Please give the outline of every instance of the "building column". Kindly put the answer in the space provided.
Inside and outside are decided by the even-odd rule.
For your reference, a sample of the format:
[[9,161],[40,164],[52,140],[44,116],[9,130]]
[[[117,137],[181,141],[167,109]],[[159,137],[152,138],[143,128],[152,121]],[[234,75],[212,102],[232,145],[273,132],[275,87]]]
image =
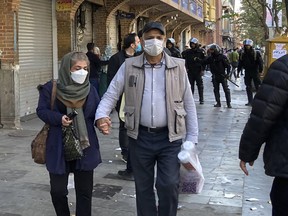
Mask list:
[[18,27],[16,23],[18,23],[18,17],[19,1],[8,0],[0,0],[0,4],[2,8],[0,12],[0,123],[0,127],[9,128],[20,128],[20,122],[19,105],[20,107],[19,98],[20,98],[19,89],[20,82],[19,81],[19,62],[17,38]]
[[57,34],[58,52],[58,56],[59,60],[67,53],[72,51],[72,21],[70,17],[70,12],[56,12],[57,22]]

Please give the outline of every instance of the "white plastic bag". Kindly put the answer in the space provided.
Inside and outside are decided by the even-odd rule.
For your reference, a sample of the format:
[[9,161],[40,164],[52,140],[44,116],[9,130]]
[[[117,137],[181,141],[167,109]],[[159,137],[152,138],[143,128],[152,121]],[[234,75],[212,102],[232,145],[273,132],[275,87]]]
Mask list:
[[204,178],[201,165],[196,151],[195,146],[192,142],[187,142],[183,143],[181,152],[177,155],[181,163],[180,172],[180,176],[179,193],[182,194],[196,194],[201,193],[201,192],[203,188],[205,179]]

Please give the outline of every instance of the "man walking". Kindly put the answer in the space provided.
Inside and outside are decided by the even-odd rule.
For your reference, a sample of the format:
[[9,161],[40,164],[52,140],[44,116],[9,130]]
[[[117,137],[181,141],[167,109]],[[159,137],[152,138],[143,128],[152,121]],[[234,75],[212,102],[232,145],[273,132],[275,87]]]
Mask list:
[[234,76],[235,79],[240,77],[238,73],[237,72],[238,63],[239,59],[239,54],[237,50],[239,48],[234,48],[228,55],[229,60],[232,68],[232,72],[230,74],[230,78],[231,80],[233,74]]
[[[96,120],[97,126],[103,134],[109,134],[111,124],[109,115],[116,103],[120,95],[125,91],[125,122],[129,139],[130,156],[134,174],[136,189],[137,216],[177,216],[179,174],[180,166],[177,156],[181,149],[182,141],[187,140],[198,143],[198,126],[196,109],[185,67],[185,63],[183,59],[173,58],[166,54],[163,49],[165,38],[165,30],[163,24],[156,22],[150,22],[145,25],[143,29],[143,35],[141,42],[144,52],[139,56],[132,58],[128,58],[122,65],[113,79],[107,91],[103,97],[96,112]],[[157,205],[154,191],[154,185],[155,165],[157,164],[156,189],[159,200]]]
[[[117,53],[112,56],[109,60],[107,75],[108,87],[118,70],[125,60],[127,58],[133,57],[135,54],[137,49],[139,49],[140,43],[139,37],[134,33],[130,33],[124,37],[124,40],[123,49]],[[127,134],[127,130],[125,126],[125,122],[123,121],[119,118],[119,138],[118,136],[119,141],[120,149],[121,147],[122,160],[127,163],[126,165],[126,169],[124,170],[120,170],[118,171],[118,175],[121,179],[128,180],[134,180],[132,167],[130,162],[129,151],[129,142]],[[120,107],[122,99],[122,95],[120,95],[118,101],[116,105],[116,110],[119,114]]]
[[270,196],[272,203],[272,216],[286,216],[288,211],[288,123],[288,84],[288,55],[286,55],[273,62],[269,68],[261,86],[256,94],[252,105],[252,109],[251,113],[240,140],[239,152],[240,166],[244,173],[248,176],[248,171],[246,165],[248,162],[251,167],[261,151],[261,147],[265,142],[265,147],[263,155],[265,174],[269,176],[275,177],[272,186]]

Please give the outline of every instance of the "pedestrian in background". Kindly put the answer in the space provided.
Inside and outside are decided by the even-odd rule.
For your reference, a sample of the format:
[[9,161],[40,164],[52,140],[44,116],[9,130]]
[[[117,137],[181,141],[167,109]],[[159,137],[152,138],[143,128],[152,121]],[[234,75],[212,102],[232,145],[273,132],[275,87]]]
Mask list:
[[201,62],[205,65],[209,65],[210,66],[210,70],[212,74],[212,80],[214,91],[213,89],[216,102],[217,103],[213,106],[216,107],[221,107],[220,94],[220,83],[222,86],[225,94],[227,106],[228,108],[232,108],[231,103],[231,96],[229,87],[227,81],[228,76],[229,78],[230,68],[230,64],[228,59],[225,55],[221,53],[220,47],[216,44],[211,44],[213,45],[208,45],[208,52],[210,55],[205,59]]
[[265,173],[270,176],[275,177],[272,186],[270,196],[272,203],[272,216],[286,216],[288,211],[288,123],[288,67],[288,55],[285,55],[272,63],[265,77],[261,86],[256,94],[252,104],[252,110],[250,116],[241,136],[239,151],[240,166],[244,173],[248,176],[248,171],[246,167],[246,162],[252,167],[259,154],[262,144],[265,143],[264,156],[264,163]]
[[89,43],[87,44],[87,48],[88,52],[86,54],[89,60],[90,64],[90,69],[89,78],[90,82],[96,89],[99,94],[99,83],[101,71],[101,61],[98,55],[94,53],[95,49],[95,47],[94,43]]
[[238,74],[244,67],[245,71],[244,82],[246,86],[246,90],[248,101],[245,105],[247,106],[251,106],[253,98],[253,94],[252,81],[252,79],[255,87],[255,90],[258,91],[258,89],[261,83],[261,81],[259,77],[260,75],[263,71],[263,60],[260,52],[255,50],[253,47],[253,41],[250,39],[245,39],[243,42],[244,48],[239,57]]
[[[65,55],[62,60],[58,74],[57,89],[56,91],[57,95],[52,111],[50,106],[52,87],[51,81],[39,87],[39,91],[40,95],[37,110],[37,114],[39,118],[50,126],[46,146],[46,167],[49,173],[50,181],[52,202],[57,216],[70,216],[69,206],[67,197],[68,193],[67,186],[69,173],[74,173],[76,196],[76,216],[91,216],[91,207],[93,184],[93,174],[94,170],[101,161],[98,139],[94,126],[95,112],[100,100],[96,89],[92,87],[89,82],[88,73],[89,61],[85,53],[79,52],[72,52]],[[80,160],[65,161],[62,137],[62,126],[69,126],[72,122],[78,133],[82,150],[84,155]],[[67,115],[73,110],[77,110],[78,114],[73,120],[69,119]]]
[[[185,67],[185,63],[183,59],[170,57],[166,52],[163,52],[165,37],[165,30],[163,24],[156,22],[148,22],[143,29],[143,35],[141,41],[144,53],[139,56],[132,58],[127,58],[118,71],[102,99],[96,112],[97,126],[103,134],[109,134],[111,121],[109,115],[116,103],[120,95],[125,91],[125,122],[129,139],[129,147],[136,188],[137,216],[177,216],[179,174],[180,166],[177,156],[180,151],[183,140],[187,140],[196,143],[198,142],[198,126],[196,109]],[[154,185],[155,165],[157,166],[156,187],[159,200],[157,204],[154,189]]]
[[174,57],[181,58],[181,54],[179,50],[176,46],[176,42],[174,38],[168,38],[166,43],[166,47],[170,52],[172,57]]
[[237,70],[239,58],[238,48],[234,48],[228,55],[228,58],[232,68],[232,70],[230,74],[230,80],[232,77],[233,74],[235,79],[240,77],[239,74],[238,72],[237,74]]
[[[136,33],[131,33],[127,35],[126,35],[124,39],[123,49],[112,56],[109,60],[108,69],[107,73],[108,79],[107,79],[109,87],[109,85],[116,74],[118,70],[125,60],[126,59],[134,56],[136,52],[141,52],[142,49],[139,38]],[[132,167],[130,162],[129,149],[129,142],[127,134],[127,130],[125,126],[125,122],[120,119],[122,118],[119,118],[119,144],[121,149],[122,159],[126,163],[126,169],[124,170],[120,170],[118,171],[118,175],[121,179],[128,180],[134,180],[133,172]],[[116,110],[119,114],[121,102],[122,100],[122,94],[121,94],[118,101],[116,105]]]

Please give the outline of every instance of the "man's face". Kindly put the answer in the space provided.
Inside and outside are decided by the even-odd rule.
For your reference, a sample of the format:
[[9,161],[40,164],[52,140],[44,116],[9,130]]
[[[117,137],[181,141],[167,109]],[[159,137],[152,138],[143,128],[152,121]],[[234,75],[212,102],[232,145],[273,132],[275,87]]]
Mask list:
[[244,45],[245,49],[249,50],[250,48],[251,50],[251,46],[249,45],[245,45],[245,47]]
[[170,48],[168,49],[172,48],[173,45],[169,42],[167,44],[167,48]]
[[131,44],[130,47],[131,45],[134,50],[135,50],[140,42],[140,40],[138,36],[135,36],[135,43]]
[[196,44],[195,43],[191,43],[191,47],[193,50],[196,46]]
[[137,43],[137,46],[140,42],[140,40],[138,36],[136,36],[135,39],[135,43]]
[[145,46],[144,40],[155,39],[161,40],[163,41],[165,40],[165,36],[161,34],[161,32],[160,31],[156,29],[153,29],[149,31],[144,33],[142,38],[141,39],[141,43],[142,47],[146,47]]

